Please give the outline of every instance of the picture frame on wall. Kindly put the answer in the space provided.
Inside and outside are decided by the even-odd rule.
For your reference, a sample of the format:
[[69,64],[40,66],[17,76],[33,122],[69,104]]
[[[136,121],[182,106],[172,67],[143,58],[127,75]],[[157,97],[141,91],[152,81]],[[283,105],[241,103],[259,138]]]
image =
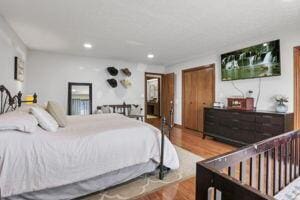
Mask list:
[[14,62],[15,60],[15,69],[14,78],[15,80],[23,82],[24,80],[24,76],[25,64],[23,60],[21,58],[15,57]]

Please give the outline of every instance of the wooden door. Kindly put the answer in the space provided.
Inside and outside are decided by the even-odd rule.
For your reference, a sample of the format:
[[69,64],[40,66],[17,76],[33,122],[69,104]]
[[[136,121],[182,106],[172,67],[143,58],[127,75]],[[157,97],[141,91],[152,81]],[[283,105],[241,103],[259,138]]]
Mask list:
[[183,97],[184,99],[184,123],[185,127],[190,129],[197,130],[198,130],[197,119],[198,121],[197,106],[197,93],[196,95],[197,90],[195,89],[197,85],[197,74],[192,71],[190,72],[188,72],[184,73],[184,90],[185,92]]
[[299,129],[300,127],[300,47],[298,47],[294,49],[294,127],[295,129]]
[[[171,74],[166,74],[162,76],[162,116],[165,117],[166,117],[167,121],[173,125],[174,121],[174,76],[175,77],[174,73],[169,73]],[[170,111],[172,111],[173,113],[172,117],[170,119]]]
[[209,67],[197,71],[197,82],[197,109],[198,107],[197,112],[198,118],[197,123],[198,131],[203,132],[204,126],[204,108],[207,107],[211,107],[214,101],[214,80],[215,82],[214,75],[214,68],[210,67]]
[[182,115],[183,123],[183,127],[203,132],[204,122],[204,107],[211,107],[214,101],[215,89],[215,70],[214,65],[207,65],[209,66],[204,66],[187,70],[183,70],[182,81],[183,89],[182,93],[183,99],[183,117]]

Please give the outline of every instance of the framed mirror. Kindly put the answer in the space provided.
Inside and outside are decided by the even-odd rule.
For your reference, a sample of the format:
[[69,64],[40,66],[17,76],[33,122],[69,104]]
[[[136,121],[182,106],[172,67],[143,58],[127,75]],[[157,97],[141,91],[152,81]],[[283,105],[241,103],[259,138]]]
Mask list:
[[68,85],[68,114],[71,115],[87,115],[92,114],[92,83],[77,83],[69,82]]

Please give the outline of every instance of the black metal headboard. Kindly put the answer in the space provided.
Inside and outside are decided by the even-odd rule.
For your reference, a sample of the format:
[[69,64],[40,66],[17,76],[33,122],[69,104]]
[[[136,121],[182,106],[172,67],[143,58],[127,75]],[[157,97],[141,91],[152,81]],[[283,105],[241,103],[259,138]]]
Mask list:
[[[28,101],[22,101],[22,94],[20,91],[17,95],[13,96],[12,96],[10,92],[4,85],[0,85],[0,114],[3,114],[12,111],[16,110],[17,107],[20,107],[23,102],[27,103]],[[37,103],[37,96],[35,93],[33,96],[33,101],[31,101],[29,102],[36,103]]]

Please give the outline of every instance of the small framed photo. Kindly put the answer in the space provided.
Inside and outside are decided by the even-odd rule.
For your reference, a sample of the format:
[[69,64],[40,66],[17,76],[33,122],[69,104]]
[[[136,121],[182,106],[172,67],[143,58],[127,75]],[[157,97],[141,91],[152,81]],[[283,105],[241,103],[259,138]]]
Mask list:
[[14,79],[22,82],[24,81],[24,68],[25,64],[23,60],[17,57],[15,57],[15,68]]

